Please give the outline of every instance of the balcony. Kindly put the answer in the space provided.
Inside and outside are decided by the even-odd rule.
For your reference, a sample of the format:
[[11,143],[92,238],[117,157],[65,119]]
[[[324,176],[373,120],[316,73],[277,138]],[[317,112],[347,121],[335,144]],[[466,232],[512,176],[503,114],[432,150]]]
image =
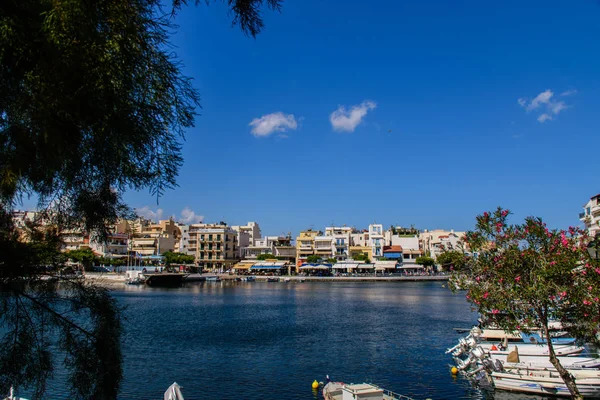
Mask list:
[[583,213],[579,213],[579,219],[582,220],[585,218],[586,214],[585,212]]

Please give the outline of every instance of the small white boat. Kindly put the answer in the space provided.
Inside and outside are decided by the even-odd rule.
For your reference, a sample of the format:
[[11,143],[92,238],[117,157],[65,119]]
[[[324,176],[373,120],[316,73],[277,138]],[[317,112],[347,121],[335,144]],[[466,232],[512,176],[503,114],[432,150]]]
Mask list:
[[[533,371],[529,370],[528,372],[492,372],[491,377],[493,384],[496,389],[526,393],[567,397],[571,396],[567,387],[557,372],[551,371]],[[585,398],[596,398],[600,396],[600,378],[587,376],[575,370],[568,370],[576,379],[578,389]]]
[[[503,350],[498,349],[493,351],[492,346],[481,345],[482,348],[492,356],[495,355],[502,355],[506,356],[515,349],[518,349],[519,355],[530,356],[549,356],[549,349],[547,345],[540,345],[520,344],[519,346],[515,346],[511,348]],[[565,345],[553,345],[554,351],[557,356],[563,356],[574,355],[582,353],[585,349],[583,346]]]
[[206,278],[206,282],[220,282],[221,280],[219,276],[207,276]]
[[181,392],[181,386],[175,382],[165,391],[164,396],[164,400],[184,400],[184,398]]
[[5,397],[4,400],[28,400],[25,398],[14,395],[14,390],[12,386],[11,386],[8,397]]
[[381,388],[373,384],[368,383],[356,384],[345,384],[341,382],[328,382],[323,388],[323,398],[326,400],[345,400],[349,399],[358,400],[412,400],[410,397],[404,396]]

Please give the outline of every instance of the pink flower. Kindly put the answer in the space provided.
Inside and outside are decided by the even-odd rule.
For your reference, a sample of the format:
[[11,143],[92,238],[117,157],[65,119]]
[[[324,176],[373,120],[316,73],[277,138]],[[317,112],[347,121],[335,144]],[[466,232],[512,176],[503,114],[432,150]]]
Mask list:
[[589,305],[593,304],[591,302],[587,300],[583,300],[583,304],[585,305]]
[[489,297],[489,293],[487,292],[485,292],[483,296],[484,299],[487,299]]
[[551,260],[550,265],[556,265],[556,261],[552,261]]
[[520,276],[517,276],[515,279],[516,282],[520,282],[521,278]]
[[503,282],[503,278],[500,278],[499,281],[499,283],[502,283]]
[[487,218],[489,216],[488,212],[484,212],[483,215],[483,216]]
[[562,291],[564,292],[560,292],[559,295],[562,297],[566,297],[567,293],[566,291]]
[[501,222],[497,222],[499,223],[496,223],[496,230],[498,233],[501,231],[503,224]]
[[474,279],[478,282],[480,282],[480,277],[478,276]]
[[595,270],[599,275],[600,273],[600,268],[595,268]]
[[493,309],[492,312],[494,314],[498,314],[499,312],[499,310],[495,309]]
[[521,328],[520,325],[517,325],[516,328],[518,330],[522,329]]

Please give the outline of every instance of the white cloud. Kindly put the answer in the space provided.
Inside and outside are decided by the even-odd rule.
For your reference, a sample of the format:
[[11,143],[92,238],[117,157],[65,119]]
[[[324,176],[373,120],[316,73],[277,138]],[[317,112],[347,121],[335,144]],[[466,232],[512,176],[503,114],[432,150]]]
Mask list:
[[569,107],[562,101],[558,101],[560,102],[553,102],[549,104],[549,107],[553,114],[558,114],[563,110],[567,109]]
[[199,215],[198,215],[192,210],[188,207],[186,207],[181,211],[181,215],[180,222],[187,224],[201,223],[203,221],[204,217],[205,216]]
[[138,216],[146,218],[156,222],[156,221],[160,220],[163,216],[163,210],[159,208],[155,211],[154,211],[148,206],[143,206],[145,207],[135,209],[135,211]]
[[530,103],[527,107],[526,106],[528,112],[529,111],[536,109],[542,105],[543,104],[548,104],[553,96],[555,94],[549,89],[547,89],[547,90],[537,95]]
[[284,132],[289,129],[293,130],[297,129],[298,124],[293,114],[285,114],[281,112],[277,112],[269,114],[261,116],[263,117],[253,119],[249,125],[253,127],[251,131],[252,134],[257,137],[265,137],[271,135],[274,131]]
[[547,120],[551,120],[553,119],[552,116],[546,113],[542,113],[537,119],[540,123],[543,123],[547,121]]
[[345,106],[340,106],[337,110],[331,113],[330,117],[330,121],[334,130],[339,131],[353,132],[358,125],[362,122],[362,119],[367,115],[368,111],[376,108],[376,103],[368,100],[361,103],[361,104],[352,106],[350,110],[346,110]]
[[[532,100],[528,104],[527,98],[518,98],[518,104],[523,107],[529,112],[535,110],[540,109],[541,114],[537,117],[538,122],[543,123],[554,119],[551,115],[557,115],[568,108],[571,108],[563,101],[553,101],[554,92],[549,88],[545,91],[540,93]],[[569,96],[578,92],[573,89],[561,93],[561,96]]]

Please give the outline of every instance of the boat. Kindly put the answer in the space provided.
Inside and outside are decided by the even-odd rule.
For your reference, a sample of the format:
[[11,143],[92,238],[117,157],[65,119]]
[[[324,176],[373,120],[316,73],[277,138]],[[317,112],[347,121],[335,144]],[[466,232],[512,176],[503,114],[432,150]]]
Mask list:
[[181,386],[175,382],[165,391],[164,396],[164,400],[184,400],[184,398],[181,392]]
[[[524,393],[547,395],[566,397],[571,397],[569,390],[558,373],[554,371],[534,370],[517,370],[519,371],[492,372],[490,375],[494,388],[498,390],[514,391]],[[584,398],[596,398],[600,397],[600,378],[595,376],[591,376],[580,371],[573,370],[569,370],[576,380],[578,390]],[[588,372],[596,372],[594,371],[585,371]]]
[[244,278],[244,281],[249,282],[255,282],[256,280],[257,279],[253,276],[248,276]]
[[150,286],[181,286],[185,279],[188,274],[182,273],[167,273],[163,272],[159,273],[146,273],[148,272],[142,274],[145,279],[145,283]]
[[[468,359],[455,359],[457,365],[460,370],[464,370],[471,366],[485,364],[485,360],[490,360],[494,366],[500,365],[504,369],[521,369],[525,368],[536,369],[556,370],[548,357],[540,356],[529,356],[519,354],[518,348],[507,354],[495,354],[492,352],[487,352],[479,346],[471,351]],[[556,357],[563,367],[570,369],[596,368],[600,366],[600,358],[573,356],[560,356]]]
[[220,277],[215,275],[216,276],[207,276],[206,278],[206,282],[219,282],[221,281]]
[[343,400],[347,399],[360,400],[412,400],[410,397],[404,396],[379,387],[376,385],[370,383],[354,384],[345,384],[342,382],[328,382],[323,388],[323,398],[326,400]]
[[280,280],[279,278],[273,277],[269,277],[268,279],[267,277],[267,282],[279,282]]
[[6,400],[27,400],[27,399],[22,397],[16,396],[14,394],[14,389],[11,385],[10,390],[8,396],[3,399]]

